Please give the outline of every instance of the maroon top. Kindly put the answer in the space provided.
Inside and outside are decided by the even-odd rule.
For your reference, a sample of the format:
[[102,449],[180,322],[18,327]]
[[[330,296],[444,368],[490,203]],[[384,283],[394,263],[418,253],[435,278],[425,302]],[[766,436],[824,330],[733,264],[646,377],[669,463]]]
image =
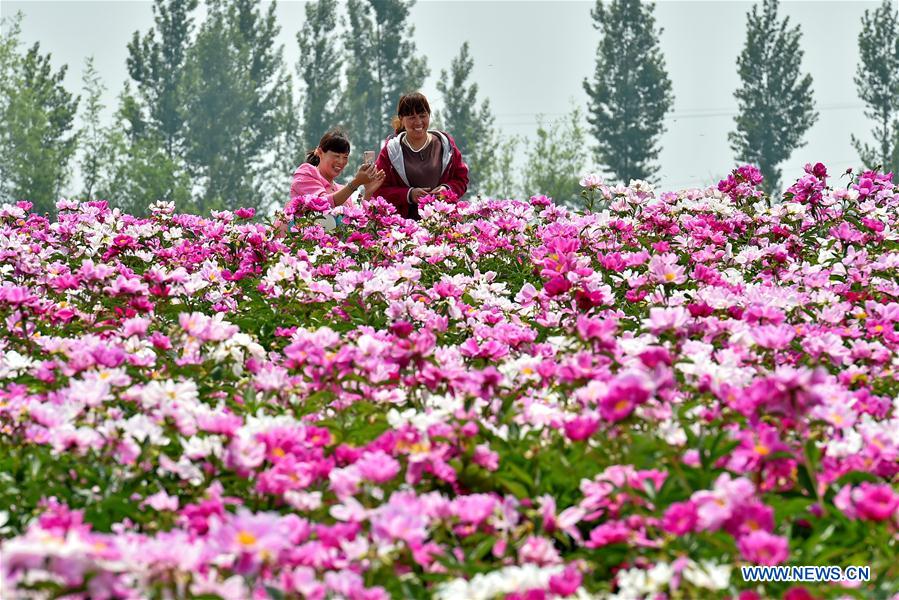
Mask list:
[[[400,167],[405,172],[409,163],[403,156],[399,136],[391,135],[385,142],[376,161],[376,166],[387,174],[377,193],[393,205],[401,217],[409,218],[410,207],[408,197],[410,186],[408,181],[399,172]],[[469,181],[468,167],[465,163],[460,152],[451,135],[444,132],[430,132],[435,137],[431,143],[446,148],[449,155],[445,159],[448,163],[447,167],[441,172],[438,184],[446,185],[460,198],[466,193]]]
[[401,144],[404,164],[408,181],[411,187],[430,189],[438,186],[442,170],[442,146],[439,140],[432,134],[430,142],[424,148],[417,152],[412,150],[407,144],[405,138]]

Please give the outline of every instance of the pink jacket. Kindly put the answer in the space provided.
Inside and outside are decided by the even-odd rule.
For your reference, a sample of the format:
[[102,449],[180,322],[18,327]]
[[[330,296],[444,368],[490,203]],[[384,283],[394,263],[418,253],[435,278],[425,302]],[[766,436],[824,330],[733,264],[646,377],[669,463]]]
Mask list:
[[290,190],[290,198],[292,199],[298,196],[310,195],[327,196],[330,198],[332,194],[340,190],[343,186],[335,182],[329,182],[320,172],[316,166],[309,163],[303,163],[296,170],[293,177],[293,181]]

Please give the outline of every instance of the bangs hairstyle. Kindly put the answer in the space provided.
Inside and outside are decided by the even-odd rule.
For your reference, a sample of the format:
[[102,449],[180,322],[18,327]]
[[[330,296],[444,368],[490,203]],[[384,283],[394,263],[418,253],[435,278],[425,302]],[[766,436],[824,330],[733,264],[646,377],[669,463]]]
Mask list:
[[[334,152],[340,154],[348,154],[351,148],[350,143],[345,133],[337,129],[326,132],[319,142],[318,147],[324,152]],[[306,162],[316,166],[320,163],[319,157],[315,155],[315,149],[308,151],[306,158]]]
[[430,106],[426,97],[421,92],[414,92],[404,95],[400,98],[397,108],[397,116],[393,120],[393,124],[396,134],[404,130],[401,123],[401,118],[421,113],[431,114]]

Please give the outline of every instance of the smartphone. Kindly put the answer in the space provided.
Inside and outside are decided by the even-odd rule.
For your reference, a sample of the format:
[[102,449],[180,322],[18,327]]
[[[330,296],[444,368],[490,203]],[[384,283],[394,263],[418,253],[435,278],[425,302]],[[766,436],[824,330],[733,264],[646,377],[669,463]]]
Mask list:
[[363,151],[363,163],[367,165],[375,163],[375,151]]

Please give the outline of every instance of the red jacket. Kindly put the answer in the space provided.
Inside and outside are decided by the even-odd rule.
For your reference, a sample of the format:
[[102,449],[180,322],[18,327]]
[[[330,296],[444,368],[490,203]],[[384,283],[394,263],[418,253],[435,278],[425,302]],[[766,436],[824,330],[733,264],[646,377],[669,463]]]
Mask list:
[[[385,172],[386,177],[376,194],[383,197],[396,207],[398,214],[409,219],[409,193],[411,189],[406,178],[401,145],[401,134],[389,137],[376,160],[377,167]],[[428,132],[435,135],[442,144],[443,150],[442,159],[443,171],[439,180],[439,185],[446,185],[460,198],[466,193],[469,180],[468,167],[463,160],[461,153],[451,136],[444,132],[432,130]]]

